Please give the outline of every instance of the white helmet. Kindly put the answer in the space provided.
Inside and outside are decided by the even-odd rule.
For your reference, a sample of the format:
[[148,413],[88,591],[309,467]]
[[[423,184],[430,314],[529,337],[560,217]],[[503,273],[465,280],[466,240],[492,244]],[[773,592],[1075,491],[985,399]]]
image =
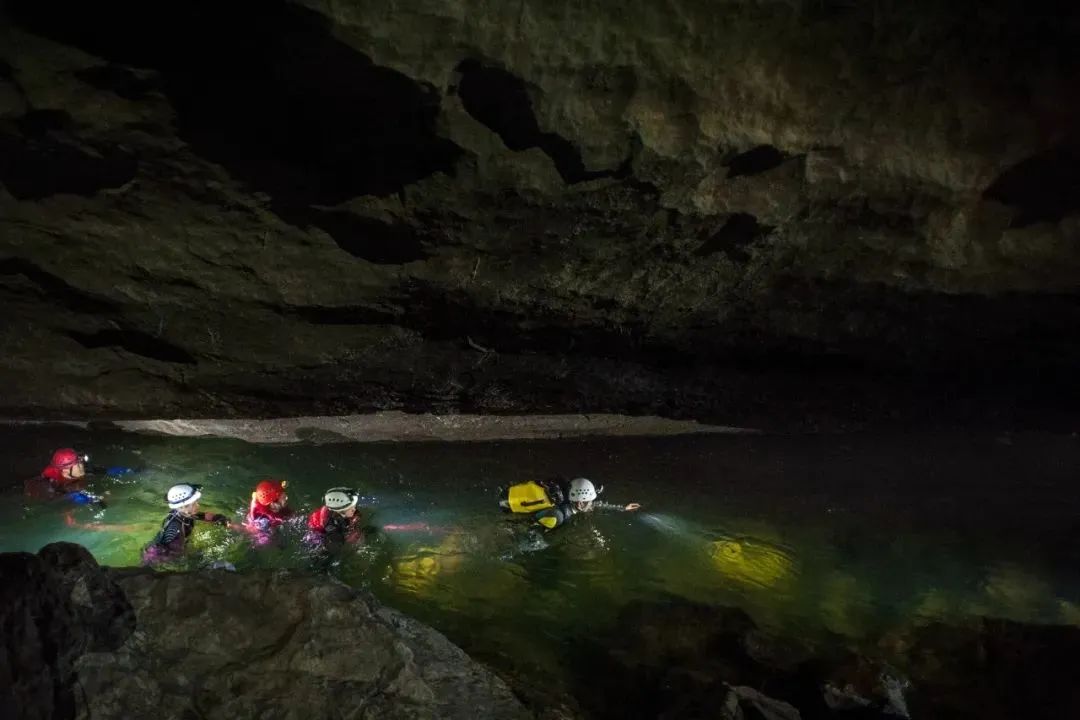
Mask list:
[[576,478],[571,481],[569,491],[569,500],[573,502],[589,502],[595,500],[603,488],[598,491],[590,480],[585,478]]
[[325,493],[324,500],[326,506],[331,510],[340,513],[357,506],[360,498],[359,494],[353,489],[342,487],[337,487],[329,490]]
[[187,484],[185,483],[172,486],[166,493],[166,501],[170,509],[178,509],[194,503],[201,498],[201,485]]

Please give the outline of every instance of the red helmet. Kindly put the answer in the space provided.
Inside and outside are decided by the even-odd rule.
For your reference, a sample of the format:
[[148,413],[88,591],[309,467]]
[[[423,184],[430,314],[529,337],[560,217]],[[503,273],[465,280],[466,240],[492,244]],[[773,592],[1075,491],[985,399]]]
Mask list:
[[55,451],[52,457],[50,466],[60,469],[71,467],[81,462],[85,462],[85,457],[77,453],[74,449],[68,448],[63,448]]
[[269,505],[280,500],[285,493],[286,481],[264,480],[258,484],[253,495],[254,499],[261,505]]

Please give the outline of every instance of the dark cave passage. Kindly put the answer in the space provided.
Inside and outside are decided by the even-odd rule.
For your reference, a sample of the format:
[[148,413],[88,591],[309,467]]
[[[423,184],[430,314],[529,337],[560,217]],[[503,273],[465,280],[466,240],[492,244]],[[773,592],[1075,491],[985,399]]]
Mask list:
[[332,205],[362,194],[387,195],[436,172],[451,173],[460,150],[434,132],[439,104],[438,92],[395,71],[374,65],[368,58],[333,37],[326,17],[279,0],[239,0],[222,4],[203,0],[147,3],[130,0],[113,0],[75,5],[51,0],[16,0],[8,4],[13,18],[33,32],[74,45],[114,64],[85,74],[86,81],[128,97],[151,87],[118,65],[150,68],[162,73],[162,89],[176,109],[179,134],[196,152],[224,166],[234,176],[286,206]]
[[1013,227],[1022,227],[1040,222],[1055,222],[1068,215],[1080,212],[1080,151],[1067,147],[1053,150],[1025,159],[1004,172],[986,189],[984,196],[1014,207],[1017,213],[1012,223]]
[[562,179],[569,184],[605,177],[614,177],[619,171],[587,171],[579,150],[568,140],[555,133],[541,131],[532,104],[526,83],[508,71],[485,65],[475,60],[465,60],[456,68],[460,74],[457,91],[467,112],[498,135],[509,149],[515,152],[537,147],[551,158]]

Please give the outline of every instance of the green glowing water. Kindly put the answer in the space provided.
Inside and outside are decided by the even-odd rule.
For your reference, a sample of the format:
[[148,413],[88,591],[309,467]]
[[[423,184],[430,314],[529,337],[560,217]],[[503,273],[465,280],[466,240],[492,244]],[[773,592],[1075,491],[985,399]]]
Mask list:
[[[13,472],[0,508],[0,550],[35,550],[53,540],[83,543],[105,565],[134,565],[166,514],[161,495],[173,482],[203,483],[203,508],[241,517],[254,484],[263,477],[287,478],[291,505],[309,512],[330,485],[353,485],[375,498],[371,520],[375,526],[423,524],[427,528],[381,532],[366,544],[332,556],[312,556],[295,529],[283,532],[280,543],[255,548],[247,534],[201,524],[191,540],[189,566],[225,559],[238,566],[308,567],[369,589],[387,603],[430,623],[474,654],[509,672],[553,671],[565,663],[582,637],[608,632],[620,609],[632,600],[681,598],[742,607],[769,632],[809,639],[832,637],[856,643],[871,640],[890,628],[938,619],[956,622],[983,615],[1040,623],[1080,624],[1080,587],[1073,572],[1080,554],[1080,514],[1072,476],[1080,458],[1080,443],[1073,437],[857,436],[799,437],[737,436],[440,444],[254,445],[232,440],[163,438],[114,432],[23,428],[4,431],[0,455]],[[550,474],[585,475],[606,486],[605,500],[642,502],[643,512],[584,515],[538,542],[496,509],[498,487]],[[54,448],[65,444],[90,452],[95,463],[141,468],[137,474],[94,480],[93,489],[109,493],[109,507],[101,512],[60,502],[33,503],[22,496],[22,479],[39,471]]]

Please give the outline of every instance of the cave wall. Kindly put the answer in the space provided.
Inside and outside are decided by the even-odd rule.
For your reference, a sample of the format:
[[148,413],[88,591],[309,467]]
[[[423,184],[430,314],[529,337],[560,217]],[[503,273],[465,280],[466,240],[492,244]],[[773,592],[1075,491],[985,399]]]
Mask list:
[[65,3],[49,0],[6,0],[0,32],[0,388],[0,414],[75,417],[337,413],[389,408],[414,410],[644,412],[762,426],[822,426],[896,420],[1068,421],[1077,393],[1080,247],[1080,53],[1074,47],[1080,12],[1067,2],[1018,11],[1008,3],[792,2],[397,2],[265,0]]

